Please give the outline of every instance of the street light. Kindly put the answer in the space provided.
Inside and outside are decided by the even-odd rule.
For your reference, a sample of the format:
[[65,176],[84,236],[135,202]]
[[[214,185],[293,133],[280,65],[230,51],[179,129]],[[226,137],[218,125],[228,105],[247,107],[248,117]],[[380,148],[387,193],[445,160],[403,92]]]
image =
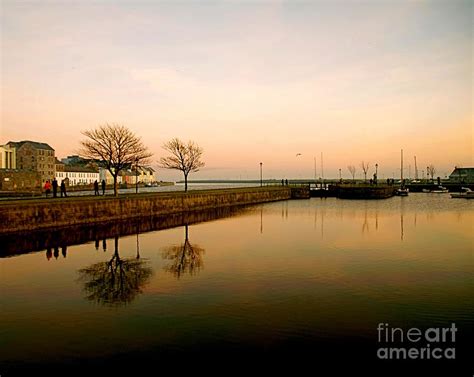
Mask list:
[[376,170],[375,175],[375,184],[377,184],[378,176],[378,163],[376,163],[375,166]]
[[339,168],[339,175],[340,181],[342,181],[342,177],[341,168]]
[[138,193],[138,157],[136,160],[136,168],[135,166],[136,170],[136,193]]
[[263,181],[262,168],[263,163],[261,161],[260,163],[260,184],[261,188],[263,185]]

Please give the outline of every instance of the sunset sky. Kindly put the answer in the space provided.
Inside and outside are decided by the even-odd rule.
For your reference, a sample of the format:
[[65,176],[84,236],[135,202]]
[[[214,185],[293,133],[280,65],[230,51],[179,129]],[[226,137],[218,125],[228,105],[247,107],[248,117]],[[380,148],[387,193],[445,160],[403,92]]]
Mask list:
[[[60,158],[77,152],[82,131],[107,122],[124,124],[137,133],[154,154],[155,161],[165,154],[160,145],[173,137],[193,140],[204,148],[206,168],[191,178],[259,178],[259,161],[264,163],[264,176],[268,178],[314,177],[314,155],[320,176],[320,153],[324,152],[324,175],[337,178],[339,167],[348,178],[347,164],[359,165],[362,160],[378,163],[380,176],[399,176],[400,148],[404,149],[407,176],[409,164],[414,172],[413,155],[417,156],[420,173],[429,164],[435,164],[439,175],[449,174],[455,165],[473,166],[473,1],[315,1],[295,2],[273,1],[181,1],[177,2],[141,1],[32,1],[26,2],[1,0],[1,110],[0,145],[9,141],[34,140],[49,143]],[[159,170],[159,179],[180,179],[180,173]]]

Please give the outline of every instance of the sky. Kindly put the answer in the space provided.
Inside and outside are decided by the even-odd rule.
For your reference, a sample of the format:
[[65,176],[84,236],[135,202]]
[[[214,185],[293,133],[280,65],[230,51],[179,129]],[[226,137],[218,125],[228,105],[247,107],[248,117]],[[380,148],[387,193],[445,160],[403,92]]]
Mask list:
[[[417,156],[419,176],[429,163],[435,166],[440,176],[450,173],[454,166],[473,166],[473,2],[469,1],[261,1],[20,1],[1,0],[0,18],[1,24],[1,108],[0,145],[9,141],[32,140],[50,143],[59,158],[78,153],[82,131],[107,123],[123,124],[135,132],[153,153],[153,166],[166,153],[162,148],[163,143],[174,137],[194,141],[203,147],[206,166],[190,179],[259,179],[261,161],[265,178],[308,178],[316,176],[321,176],[321,152],[325,177],[350,177],[347,165],[357,166],[357,176],[361,176],[360,161],[369,161],[371,175],[377,162],[380,177],[400,176],[400,149],[404,150],[404,175],[414,175],[414,156]],[[180,179],[180,172],[158,170],[159,179]]]

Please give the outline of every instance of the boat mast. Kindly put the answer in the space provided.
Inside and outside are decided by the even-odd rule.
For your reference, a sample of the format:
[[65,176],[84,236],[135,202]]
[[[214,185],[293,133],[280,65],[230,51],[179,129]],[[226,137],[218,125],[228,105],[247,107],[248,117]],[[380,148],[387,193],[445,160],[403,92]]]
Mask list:
[[317,178],[317,168],[316,161],[316,157],[314,157],[314,179],[316,182]]
[[321,176],[323,181],[324,181],[324,177],[323,162],[323,152],[321,152]]
[[416,156],[414,156],[415,168],[415,180],[418,180],[418,172],[417,167]]
[[401,149],[401,184],[402,188],[404,186],[403,183],[403,149]]

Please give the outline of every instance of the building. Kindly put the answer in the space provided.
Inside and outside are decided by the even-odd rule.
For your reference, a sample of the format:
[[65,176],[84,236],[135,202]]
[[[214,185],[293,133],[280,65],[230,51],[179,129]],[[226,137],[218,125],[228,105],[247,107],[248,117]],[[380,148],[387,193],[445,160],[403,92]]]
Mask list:
[[82,157],[78,155],[71,155],[61,159],[61,162],[67,165],[78,165],[82,166],[91,165],[98,165],[99,160],[87,159]]
[[126,183],[128,185],[135,185],[136,183],[136,176],[137,178],[135,171],[127,170],[123,170],[119,172],[119,177],[121,177],[121,181],[122,183]]
[[[99,177],[100,181],[105,180],[107,185],[113,185],[114,181],[113,177],[109,170],[105,168],[100,167],[99,170]],[[118,184],[122,183],[122,178],[120,174],[117,178],[117,182]]]
[[155,175],[155,171],[153,168],[149,167],[142,167],[138,169],[139,173],[139,175],[138,179],[140,183],[143,183],[147,185],[156,182]]
[[0,169],[16,169],[16,148],[7,145],[4,145],[0,146]]
[[56,178],[59,183],[66,178],[69,186],[86,185],[91,185],[96,181],[100,182],[99,171],[97,168],[81,166],[69,165],[60,163],[56,165],[58,170],[56,172]]
[[451,174],[450,173],[449,179],[451,182],[460,183],[474,183],[474,167],[460,168],[455,167],[455,168]]
[[[143,184],[148,185],[155,182],[154,172],[156,171],[150,167],[139,167],[138,169],[132,168],[134,169],[125,169],[120,172],[119,177],[121,178],[121,182],[131,185],[135,185],[138,179],[138,184]],[[113,184],[113,179],[112,182]]]
[[53,148],[46,143],[31,141],[22,141],[18,142],[8,142],[6,145],[11,149],[16,149],[16,168],[19,170],[27,170],[40,172],[42,184],[48,180],[52,180],[55,176],[55,152]]
[[[57,173],[60,172],[64,172],[64,168],[65,164],[57,159],[56,157],[55,159],[55,169],[56,173]],[[57,174],[56,175],[56,179],[57,178]]]

